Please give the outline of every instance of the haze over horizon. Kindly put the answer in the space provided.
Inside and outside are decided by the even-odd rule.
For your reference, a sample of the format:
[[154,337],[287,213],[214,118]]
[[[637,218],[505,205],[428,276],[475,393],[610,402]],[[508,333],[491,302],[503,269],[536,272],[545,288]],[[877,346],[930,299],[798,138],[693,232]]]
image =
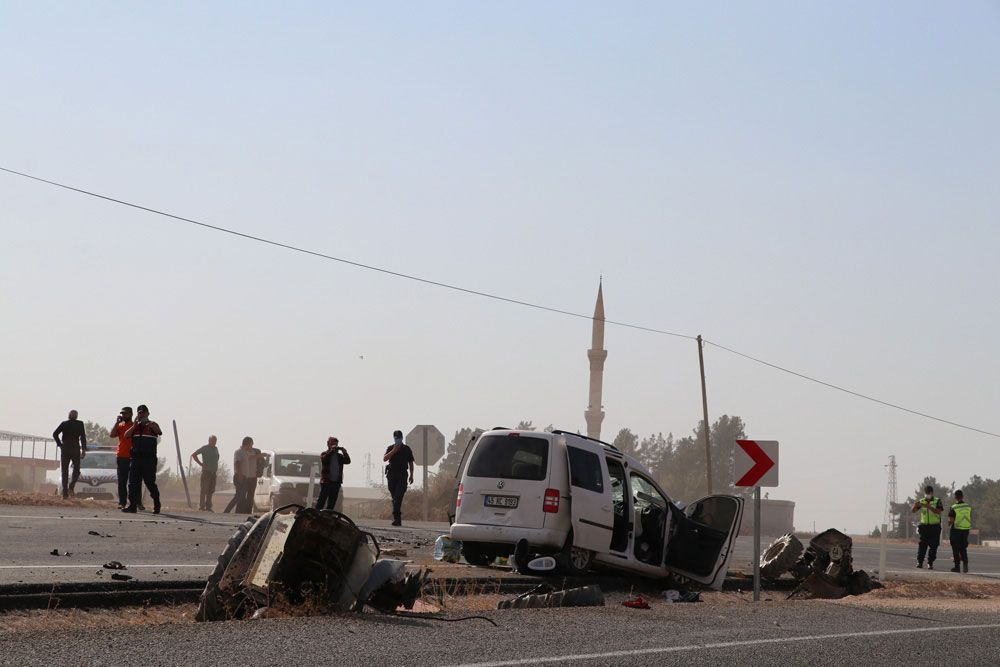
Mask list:
[[[565,310],[590,314],[602,274],[607,318],[706,338],[760,358],[916,410],[998,434],[997,278],[1000,86],[1000,8],[986,1],[954,7],[907,3],[711,7],[636,3],[626,10],[596,3],[529,5],[260,6],[169,4],[9,4],[0,10],[0,52],[4,57],[5,104],[0,107],[0,166],[338,257]],[[226,458],[247,434],[262,448],[320,449],[335,434],[352,454],[346,484],[362,485],[364,453],[379,461],[393,429],[433,422],[450,438],[457,429],[532,422],[585,432],[590,322],[370,272],[237,238],[0,173],[0,300],[5,326],[0,329],[0,429],[48,435],[72,407],[85,419],[111,425],[121,405],[147,403],[166,433],[168,462],[175,464],[169,422],[176,418],[186,456],[214,433]],[[706,351],[710,419],[740,415],[751,437],[781,441],[781,485],[769,495],[796,501],[795,526],[869,531],[883,519],[887,456],[897,455],[902,498],[927,474],[946,482],[1000,476],[998,440],[863,401],[709,347]],[[602,438],[611,441],[620,428],[687,435],[702,417],[697,352],[693,341],[608,325]]]

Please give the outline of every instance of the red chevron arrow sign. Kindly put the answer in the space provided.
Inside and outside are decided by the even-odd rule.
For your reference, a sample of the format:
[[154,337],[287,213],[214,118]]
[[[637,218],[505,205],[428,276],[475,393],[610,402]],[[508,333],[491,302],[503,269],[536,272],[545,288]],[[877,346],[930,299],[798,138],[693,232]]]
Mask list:
[[734,469],[735,487],[778,487],[778,441],[736,440],[737,447],[735,452]]

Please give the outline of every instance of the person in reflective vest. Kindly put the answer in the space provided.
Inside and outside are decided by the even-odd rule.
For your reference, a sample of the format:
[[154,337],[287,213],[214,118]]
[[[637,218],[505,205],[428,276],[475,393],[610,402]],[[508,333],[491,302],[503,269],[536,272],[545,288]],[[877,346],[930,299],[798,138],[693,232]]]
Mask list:
[[956,490],[954,494],[955,502],[951,505],[948,515],[948,520],[950,527],[949,537],[953,552],[954,566],[951,572],[960,572],[960,565],[963,572],[968,573],[968,556],[967,551],[969,535],[971,527],[971,518],[972,508],[964,500],[963,490]]
[[927,485],[924,490],[924,497],[917,500],[911,508],[912,512],[919,512],[919,524],[918,528],[919,540],[917,559],[917,567],[922,569],[926,555],[929,570],[933,568],[933,564],[936,558],[938,547],[940,543],[941,527],[941,515],[943,511],[943,506],[941,500],[933,495],[933,486]]

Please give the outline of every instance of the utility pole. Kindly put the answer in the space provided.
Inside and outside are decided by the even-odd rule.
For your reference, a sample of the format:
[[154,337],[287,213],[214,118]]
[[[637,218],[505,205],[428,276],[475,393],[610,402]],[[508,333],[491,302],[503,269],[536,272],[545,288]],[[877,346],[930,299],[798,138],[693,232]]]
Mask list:
[[707,490],[708,495],[712,493],[712,468],[710,444],[710,426],[708,414],[706,381],[703,352],[703,343],[702,336],[699,334],[696,339],[698,348],[702,398],[706,456],[706,468]]
[[889,524],[894,531],[897,528],[893,511],[893,506],[898,502],[897,495],[897,467],[895,455],[889,455],[889,462],[886,466],[888,470],[888,479],[884,523]]
[[372,477],[371,473],[372,469],[372,462],[371,453],[366,453],[364,459],[364,465],[366,478],[366,486],[372,486]]

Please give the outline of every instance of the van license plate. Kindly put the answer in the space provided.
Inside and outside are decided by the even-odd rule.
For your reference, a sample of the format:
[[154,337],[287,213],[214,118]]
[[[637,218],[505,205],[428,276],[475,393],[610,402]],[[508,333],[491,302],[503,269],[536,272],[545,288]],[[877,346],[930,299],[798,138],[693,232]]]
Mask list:
[[515,496],[491,495],[485,495],[485,506],[489,507],[512,508],[516,508],[518,505],[519,497]]

